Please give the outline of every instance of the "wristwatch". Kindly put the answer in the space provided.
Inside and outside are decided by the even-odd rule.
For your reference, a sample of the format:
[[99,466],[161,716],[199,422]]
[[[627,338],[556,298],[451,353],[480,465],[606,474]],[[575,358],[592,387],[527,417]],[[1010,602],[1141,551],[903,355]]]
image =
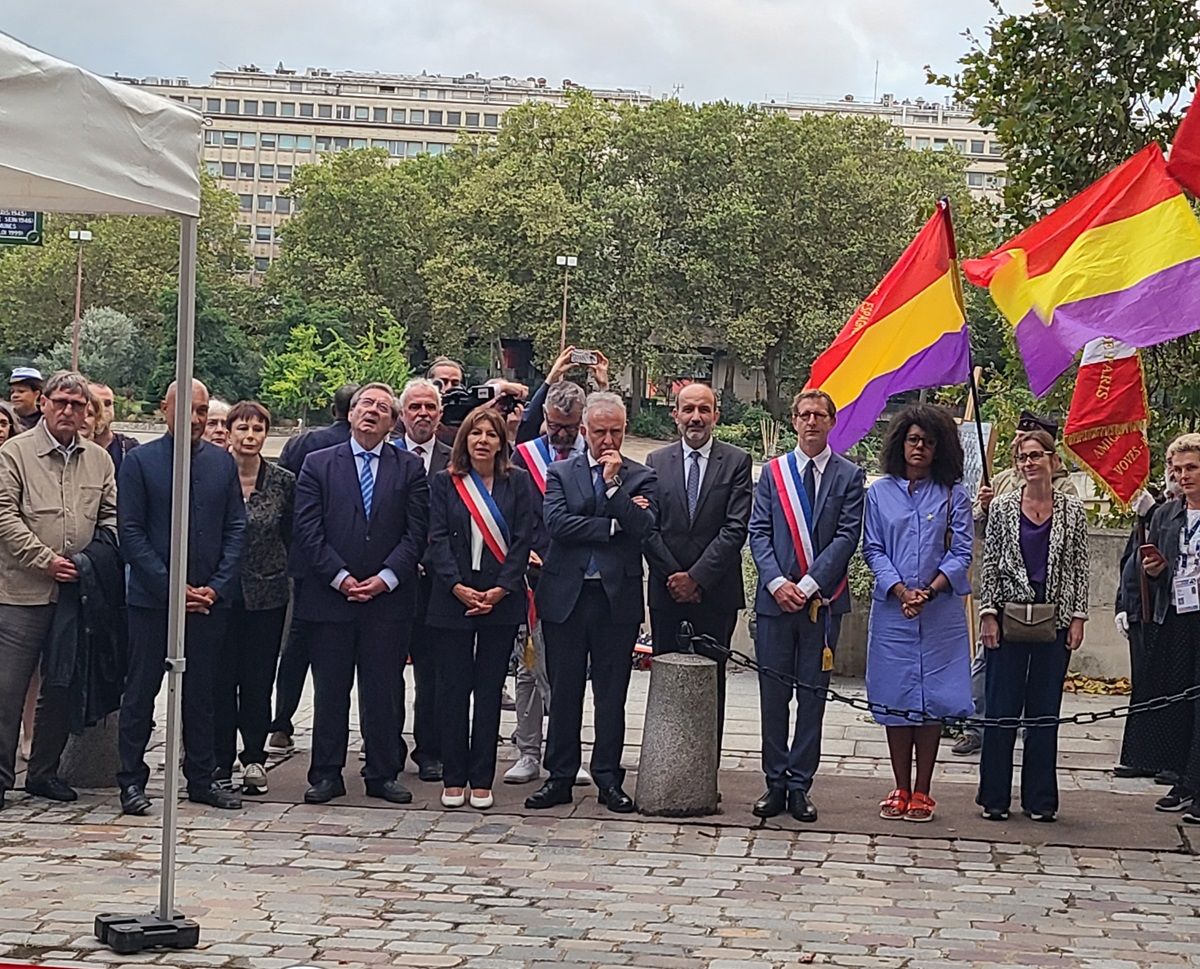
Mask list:
[[622,485],[622,480],[619,474],[605,483],[606,489],[618,488]]
[[931,584],[925,588],[925,592],[928,600],[934,599],[939,593],[937,589]]

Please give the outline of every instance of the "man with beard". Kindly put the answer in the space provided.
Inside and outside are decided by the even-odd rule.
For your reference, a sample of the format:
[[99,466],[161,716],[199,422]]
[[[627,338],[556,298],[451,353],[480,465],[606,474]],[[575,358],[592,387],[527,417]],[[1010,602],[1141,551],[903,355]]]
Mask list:
[[[654,655],[676,651],[680,623],[690,623],[695,634],[711,636],[728,649],[739,612],[745,605],[740,551],[745,543],[753,495],[750,455],[739,448],[713,439],[712,431],[720,416],[715,393],[708,385],[693,383],[680,390],[672,414],[683,440],[651,453],[646,464],[658,473],[659,522],[644,546],[650,569],[648,590]],[[718,758],[724,725],[726,657],[718,658],[718,704],[717,727]]]
[[92,382],[89,387],[96,404],[96,418],[92,440],[107,451],[113,462],[115,471],[119,473],[125,455],[138,445],[138,441],[132,437],[112,430],[112,424],[115,417],[115,398],[113,390],[108,385]]

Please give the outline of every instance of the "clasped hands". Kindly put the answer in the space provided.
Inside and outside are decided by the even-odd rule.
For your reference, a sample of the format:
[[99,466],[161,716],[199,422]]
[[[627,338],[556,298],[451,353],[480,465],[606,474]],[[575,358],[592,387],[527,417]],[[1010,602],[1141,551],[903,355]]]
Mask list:
[[667,580],[667,588],[674,601],[681,604],[697,604],[701,602],[702,596],[701,588],[685,570],[670,575]]
[[453,594],[467,607],[466,616],[477,616],[489,614],[507,593],[502,587],[494,587],[484,591],[474,589],[462,583],[458,583],[452,589]]
[[208,586],[196,587],[186,585],[185,612],[207,615],[215,604],[217,597],[215,590]]
[[347,576],[339,586],[339,591],[345,596],[348,601],[362,603],[370,601],[379,595],[389,591],[387,583],[377,575],[368,579],[360,581],[351,576]]
[[911,589],[901,583],[897,583],[892,589],[892,593],[901,603],[902,613],[906,619],[913,619],[919,616],[925,605],[930,599],[930,593],[928,589]]

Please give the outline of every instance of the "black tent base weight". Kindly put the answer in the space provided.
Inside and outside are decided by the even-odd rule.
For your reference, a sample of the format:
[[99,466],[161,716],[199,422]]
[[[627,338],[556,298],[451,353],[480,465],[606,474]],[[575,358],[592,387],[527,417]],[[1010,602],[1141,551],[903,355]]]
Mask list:
[[198,945],[200,928],[198,923],[176,913],[173,919],[163,919],[154,913],[147,915],[130,915],[100,914],[95,918],[94,935],[99,942],[119,954],[132,954],[153,948],[190,949]]

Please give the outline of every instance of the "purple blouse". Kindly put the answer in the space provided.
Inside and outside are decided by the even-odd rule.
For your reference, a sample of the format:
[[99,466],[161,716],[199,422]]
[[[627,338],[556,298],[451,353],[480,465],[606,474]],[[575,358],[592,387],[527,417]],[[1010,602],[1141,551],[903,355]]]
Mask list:
[[1047,579],[1047,574],[1052,516],[1040,525],[1036,525],[1022,512],[1020,516],[1020,545],[1023,559],[1030,582],[1044,584]]

